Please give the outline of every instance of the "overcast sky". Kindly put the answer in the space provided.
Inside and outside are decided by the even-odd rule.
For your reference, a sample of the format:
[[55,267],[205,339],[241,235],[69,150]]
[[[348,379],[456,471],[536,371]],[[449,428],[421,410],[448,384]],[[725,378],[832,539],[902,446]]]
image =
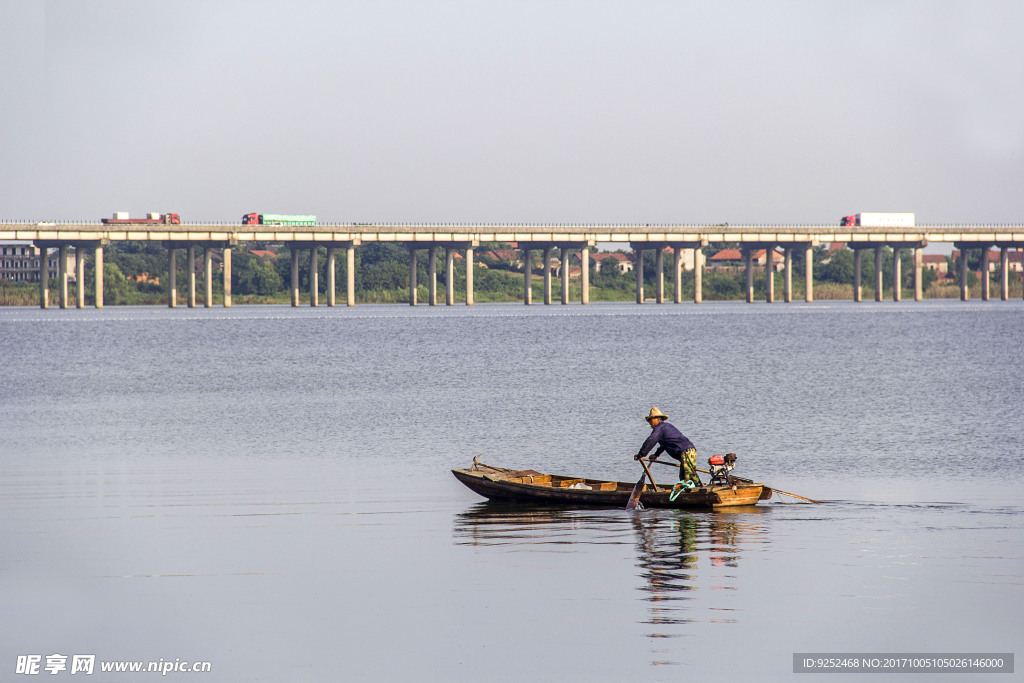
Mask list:
[[918,223],[1024,222],[1024,2],[850,1],[771,2],[604,0],[343,1],[339,0],[1,0],[0,16],[0,219],[97,219],[115,212],[174,211],[186,221],[237,221],[247,212],[316,214],[321,222],[505,222],[780,223],[835,224],[842,215],[864,211],[916,211]]

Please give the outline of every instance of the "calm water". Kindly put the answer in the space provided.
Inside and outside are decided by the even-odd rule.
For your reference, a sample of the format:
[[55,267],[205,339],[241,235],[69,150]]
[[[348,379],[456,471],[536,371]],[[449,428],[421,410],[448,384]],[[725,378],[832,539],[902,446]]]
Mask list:
[[[1020,366],[1024,303],[760,304],[411,307],[55,310],[0,309],[3,370],[0,398],[0,671],[12,672],[21,654],[95,654],[98,660],[210,661],[213,673],[166,676],[173,680],[672,680],[791,679],[793,652],[1015,652],[1024,629],[1024,447],[1024,375]],[[489,464],[635,481],[640,472],[631,457],[649,430],[641,417],[656,404],[697,444],[701,461],[714,452],[738,452],[737,474],[827,502],[815,506],[780,497],[749,511],[710,513],[549,510],[488,504],[450,476],[478,455]],[[130,674],[97,674],[90,680],[130,680]]]

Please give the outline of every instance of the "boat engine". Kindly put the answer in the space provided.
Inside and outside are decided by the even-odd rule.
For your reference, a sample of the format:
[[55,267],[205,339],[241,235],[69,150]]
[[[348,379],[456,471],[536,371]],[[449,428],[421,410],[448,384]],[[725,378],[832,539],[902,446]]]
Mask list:
[[729,474],[734,468],[737,457],[735,453],[729,453],[725,455],[713,455],[708,459],[709,469],[711,477],[710,484],[713,485],[717,484],[728,486],[732,484]]

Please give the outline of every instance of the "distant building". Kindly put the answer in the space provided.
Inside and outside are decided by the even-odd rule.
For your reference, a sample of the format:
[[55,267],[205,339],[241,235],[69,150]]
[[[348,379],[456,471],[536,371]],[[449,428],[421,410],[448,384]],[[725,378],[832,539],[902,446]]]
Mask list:
[[[619,272],[625,274],[633,271],[635,263],[635,252],[628,254],[620,252],[590,252],[589,257],[595,273],[600,273],[603,266],[607,264],[608,259],[612,259]],[[681,265],[684,270],[693,270],[694,264],[694,255],[692,249],[681,249]],[[674,250],[671,246],[664,249],[666,262],[670,264],[674,263]],[[574,266],[580,264],[581,257],[579,252],[575,252],[571,255]]]
[[594,253],[589,255],[594,264],[595,273],[600,273],[603,264],[607,265],[608,259],[612,259],[615,266],[619,269],[620,273],[627,273],[632,271],[634,267],[634,260],[632,256],[619,252],[613,252],[609,253]]
[[[743,255],[741,249],[723,249],[708,259],[708,264],[710,268],[740,268],[744,267]],[[767,262],[766,250],[760,249],[752,253],[752,262],[754,266],[765,266]],[[777,251],[772,250],[772,264],[773,270],[777,271],[783,268],[784,256]]]
[[[683,248],[680,253],[681,263],[683,270],[694,270],[694,250],[691,248]],[[674,263],[674,247],[667,247],[664,249],[666,262],[671,264]]]
[[[1024,251],[1017,249],[1008,251],[1008,267],[1011,272],[1024,272]],[[998,272],[1001,264],[1001,254],[999,249],[987,251],[988,259],[987,270],[990,272]],[[960,256],[960,250],[952,250],[952,259],[956,262]]]
[[[0,279],[13,282],[39,282],[39,263],[41,250],[28,241],[5,241],[0,243]],[[47,253],[47,270],[49,279],[57,278],[59,274],[59,252],[55,250]],[[73,251],[69,249],[67,271],[69,279],[75,280],[74,261],[75,257]]]
[[946,256],[939,254],[922,254],[922,268],[934,271],[940,277],[945,277],[948,273],[948,262]]
[[513,249],[495,249],[487,250],[482,256],[483,260],[498,264],[502,264],[516,268],[522,267],[522,255],[520,251]]

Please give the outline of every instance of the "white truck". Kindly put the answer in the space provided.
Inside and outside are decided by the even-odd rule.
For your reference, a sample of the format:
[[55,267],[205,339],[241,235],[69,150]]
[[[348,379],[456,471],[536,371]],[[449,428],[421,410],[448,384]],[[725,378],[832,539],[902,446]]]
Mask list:
[[907,228],[915,226],[915,213],[860,213],[854,215],[842,217],[840,225],[844,226],[875,227],[884,228]]

